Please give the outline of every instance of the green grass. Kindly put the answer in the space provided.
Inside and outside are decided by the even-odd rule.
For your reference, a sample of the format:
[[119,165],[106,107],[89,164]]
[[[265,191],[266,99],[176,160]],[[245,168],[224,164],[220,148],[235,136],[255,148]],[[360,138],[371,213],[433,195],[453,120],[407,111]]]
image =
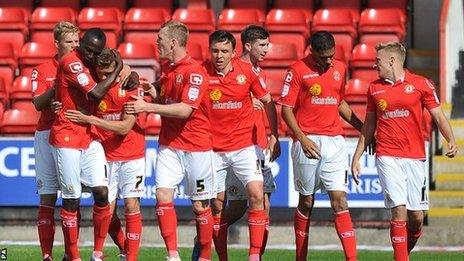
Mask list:
[[[41,255],[39,246],[0,246],[0,249],[7,248],[8,252],[8,260],[17,261],[27,261],[40,260]],[[415,252],[411,255],[410,260],[438,260],[442,261],[451,260],[463,260],[464,255],[459,252]],[[148,260],[150,261],[165,260],[166,251],[162,248],[142,247],[138,260]],[[309,260],[344,260],[343,252],[339,251],[333,251],[309,250]],[[275,261],[294,260],[294,251],[290,250],[280,250],[268,249],[263,257],[263,260]],[[383,251],[371,251],[363,250],[359,252],[359,260],[393,260],[392,252]],[[247,250],[243,249],[229,249],[229,260],[233,261],[238,260],[246,260],[247,254]],[[117,257],[118,251],[115,247],[108,247],[105,249],[106,261],[119,261]],[[81,247],[81,256],[82,260],[89,260],[91,253],[91,247]],[[183,248],[180,251],[182,260],[190,261],[191,249]],[[60,260],[63,254],[63,247],[59,246],[54,249],[55,260]],[[213,260],[217,260],[215,254]]]

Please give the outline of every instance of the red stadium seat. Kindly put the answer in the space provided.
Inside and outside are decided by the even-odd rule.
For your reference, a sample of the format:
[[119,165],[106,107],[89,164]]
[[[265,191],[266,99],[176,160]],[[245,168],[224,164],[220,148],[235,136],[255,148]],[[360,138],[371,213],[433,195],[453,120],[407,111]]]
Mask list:
[[53,44],[41,43],[29,42],[24,45],[21,54],[19,58],[19,65],[21,68],[32,67],[37,65],[48,61],[57,53],[56,48]]
[[18,76],[28,76],[30,77],[32,73],[33,69],[33,67],[25,67],[27,68],[22,68],[20,71],[20,75]]
[[404,23],[402,23],[401,17],[400,13],[396,10],[392,9],[365,9],[361,14],[359,25],[360,41],[363,42],[363,36],[370,34],[377,34],[375,35],[384,34],[390,35],[393,37],[397,36],[397,41],[401,41],[404,40],[406,32]]
[[62,7],[40,7],[35,9],[32,15],[30,28],[31,30],[31,41],[36,42],[49,43],[53,44],[54,42],[53,30],[55,25],[60,21],[68,21],[74,24],[76,23],[76,15],[74,10],[70,8]]
[[32,111],[36,110],[34,105],[31,100],[16,100],[18,101],[13,101],[11,105],[11,109],[24,110]]
[[266,86],[274,100],[276,100],[280,97],[284,81],[284,77],[277,75],[268,75],[265,71],[266,79]]
[[14,101],[19,100],[32,100],[32,89],[31,78],[27,76],[18,76],[14,81],[11,89],[10,96],[10,100]]
[[137,72],[141,78],[148,80],[150,82],[154,82],[158,73],[160,69],[160,66],[157,60],[156,46],[152,43],[144,43],[138,42],[136,43],[123,43],[119,45],[118,49],[125,64],[131,66],[131,69]]
[[36,127],[40,114],[34,110],[21,110],[11,109],[4,112],[2,122],[0,128],[0,132],[4,134],[34,134]]
[[84,31],[91,28],[98,27],[105,31],[107,38],[107,46],[111,48],[116,48],[120,36],[122,24],[123,16],[120,10],[116,8],[85,8],[80,11],[78,18],[78,25],[82,31]]
[[175,8],[174,3],[176,2],[173,0],[165,0],[161,1],[145,0],[132,0],[132,7],[143,8],[161,8],[165,9],[169,11],[169,13]]
[[14,48],[16,55],[19,55],[21,49],[24,44],[26,38],[29,33],[28,26],[30,16],[29,12],[22,8],[12,8],[6,7],[4,8],[0,8],[0,42],[8,42],[12,44]]
[[126,9],[127,5],[126,0],[87,0],[87,7],[94,8],[102,8],[106,7],[117,8],[122,11],[124,12]]
[[[344,136],[351,137],[359,137],[360,132],[353,127],[347,122],[341,118],[343,131],[344,131]],[[364,104],[349,104],[351,109],[356,116],[361,120],[364,121],[366,113],[366,105]]]
[[210,7],[210,5],[209,0],[187,0],[187,8],[190,9],[209,9]]
[[0,102],[0,124],[1,124],[5,108],[5,104],[1,101]]
[[369,2],[368,0],[367,8],[376,9],[394,9],[398,11],[400,13],[401,17],[403,23],[406,23],[407,17],[407,12],[408,0],[397,0],[393,1],[377,0],[370,0]]
[[351,78],[360,79],[364,80],[369,82],[378,79],[377,71],[373,67],[375,63],[376,59],[376,52],[374,47],[368,45],[362,44],[358,44],[354,49],[351,58],[350,66],[351,72]]
[[3,0],[1,1],[0,2],[0,7],[4,7],[21,8],[27,10],[28,13],[32,12],[34,4],[34,0],[20,0],[22,1],[14,0]]
[[287,45],[290,43],[295,47],[297,54],[297,58],[301,58],[304,56],[304,52],[305,48],[307,45],[307,40],[302,34],[292,33],[271,33],[270,36],[270,42],[277,44],[280,44]]
[[248,0],[228,0],[226,6],[227,8],[240,9],[256,9],[260,10],[264,13],[266,13],[267,9],[267,0],[256,0],[252,1]]
[[65,7],[73,9],[76,13],[80,10],[80,0],[40,0],[40,6],[43,7]]
[[12,83],[14,78],[15,72],[18,66],[17,59],[15,55],[15,52],[12,45],[10,43],[6,43],[0,42],[0,78],[2,78],[4,83],[5,88],[8,90]]
[[279,68],[286,68],[298,60],[298,54],[295,45],[290,43],[290,44],[275,43],[271,42],[269,51],[264,61],[260,62],[260,66],[264,68],[270,68],[268,67]]
[[[7,103],[9,99],[9,89],[6,88],[3,78],[0,77],[0,104],[3,105]],[[0,116],[1,118],[1,113]]]
[[246,26],[250,24],[263,25],[261,21],[260,14],[258,10],[254,9],[224,9],[221,13],[219,17],[218,25],[218,29],[224,30],[232,32],[241,32]]
[[203,54],[202,46],[200,44],[190,41],[188,41],[187,46],[187,50],[189,55],[194,59],[200,62],[200,63],[204,61],[205,60]]
[[358,22],[359,20],[362,0],[342,0],[344,1],[336,0],[322,0],[321,7],[321,8],[328,9],[342,9],[350,11],[351,14],[354,22]]
[[[207,59],[210,56],[209,51],[209,33],[199,32],[191,32],[193,33],[189,33],[189,37],[188,42],[193,42],[199,44],[201,47],[203,55],[203,57]],[[238,41],[236,46],[240,46],[241,45]]]
[[178,8],[174,13],[172,17],[173,20],[178,20],[183,23],[188,27],[190,32],[211,32],[215,30],[215,18],[213,10],[209,9],[204,10],[198,9],[188,9]]
[[145,131],[146,135],[159,135],[159,134],[161,127],[161,117],[159,114],[151,113],[147,115],[145,126]]
[[350,79],[347,83],[345,87],[345,97],[344,99],[349,103],[366,103],[367,101],[367,93],[369,85],[369,82],[364,81],[359,79]]
[[161,26],[170,19],[170,15],[166,9],[158,8],[132,8],[127,11],[125,18],[124,27],[124,34],[125,42],[147,42],[148,38],[149,41],[155,43],[154,32],[158,32]]
[[314,9],[314,1],[312,0],[298,0],[294,1],[282,0],[274,0],[274,4],[273,8],[278,9],[296,9],[302,11],[305,15],[308,26],[312,20],[313,13]]
[[[343,46],[339,45],[336,45],[335,48],[335,53],[333,58],[336,60],[343,62],[347,67],[348,65],[349,58],[345,57],[345,52]],[[311,54],[310,46],[309,44],[305,51],[305,56],[307,56]]]

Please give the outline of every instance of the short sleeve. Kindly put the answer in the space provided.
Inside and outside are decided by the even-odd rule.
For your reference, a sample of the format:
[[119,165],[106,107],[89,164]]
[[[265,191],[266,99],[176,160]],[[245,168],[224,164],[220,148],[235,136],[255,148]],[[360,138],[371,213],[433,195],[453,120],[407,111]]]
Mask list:
[[89,71],[86,72],[84,65],[77,59],[70,59],[63,62],[62,66],[64,66],[63,70],[65,78],[70,84],[72,86],[76,87],[80,90],[86,94],[90,92],[97,84],[93,79]]
[[45,75],[37,68],[34,68],[31,75],[32,95],[34,97],[38,96],[46,92],[49,87],[49,84],[47,83]]
[[284,80],[284,84],[281,92],[281,96],[279,100],[278,101],[279,104],[291,107],[294,108],[301,88],[302,79],[301,78],[295,69],[291,67],[287,72]]
[[371,93],[371,90],[372,86],[369,86],[368,92],[367,95],[367,101],[366,112],[376,112],[376,105],[373,97]]
[[430,110],[440,106],[440,102],[438,96],[437,97],[435,86],[431,80],[427,79],[425,79],[425,81],[423,85],[423,89],[421,101],[424,107]]
[[258,99],[262,98],[269,93],[266,86],[265,79],[260,70],[251,66],[251,73],[249,73],[250,80],[251,84],[250,86],[252,94]]
[[182,90],[182,96],[181,101],[186,104],[187,104],[193,108],[198,108],[201,102],[202,97],[206,90],[208,82],[207,76],[202,68],[198,66],[189,70],[184,74],[184,78]]

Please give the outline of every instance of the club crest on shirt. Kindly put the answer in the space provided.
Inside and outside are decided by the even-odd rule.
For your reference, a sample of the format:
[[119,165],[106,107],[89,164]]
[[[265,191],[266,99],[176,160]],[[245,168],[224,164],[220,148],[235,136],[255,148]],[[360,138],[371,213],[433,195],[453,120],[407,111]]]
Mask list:
[[309,88],[309,93],[313,96],[317,96],[321,94],[322,90],[322,88],[320,84],[316,83],[314,84],[312,84]]
[[211,100],[215,102],[220,100],[222,96],[222,94],[220,90],[219,89],[215,89],[211,91],[209,95]]
[[236,79],[238,84],[242,85],[246,83],[246,76],[242,74],[241,74],[237,76]]
[[118,96],[121,97],[125,97],[126,95],[126,91],[124,89],[120,88],[118,91]]
[[101,101],[98,106],[98,108],[99,110],[104,112],[105,111],[107,110],[107,106],[108,107],[106,102],[105,101]]
[[341,77],[340,72],[339,71],[335,71],[334,70],[333,77],[335,81],[340,81]]
[[377,104],[378,109],[381,111],[385,111],[387,107],[387,103],[386,100],[382,99],[380,99]]
[[181,85],[183,82],[183,75],[181,74],[177,74],[175,80],[176,84]]
[[414,93],[415,87],[412,85],[408,85],[410,84],[406,85],[404,88],[404,92],[407,94],[411,94]]

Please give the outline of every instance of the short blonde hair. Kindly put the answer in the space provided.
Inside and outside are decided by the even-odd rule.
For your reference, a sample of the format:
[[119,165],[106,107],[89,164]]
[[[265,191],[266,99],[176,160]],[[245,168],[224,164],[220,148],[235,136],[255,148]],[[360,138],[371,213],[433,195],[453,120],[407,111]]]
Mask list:
[[162,25],[161,28],[163,31],[164,29],[169,39],[176,39],[181,47],[186,47],[189,31],[186,25],[178,21],[174,20],[170,20]]
[[405,63],[404,62],[406,58],[406,49],[401,43],[397,42],[390,42],[386,43],[380,43],[376,45],[376,51],[378,52],[382,50],[383,50],[389,53],[396,55],[401,63]]
[[60,41],[63,36],[68,33],[79,33],[79,28],[75,25],[74,24],[67,21],[59,21],[55,26],[53,32],[55,41]]

